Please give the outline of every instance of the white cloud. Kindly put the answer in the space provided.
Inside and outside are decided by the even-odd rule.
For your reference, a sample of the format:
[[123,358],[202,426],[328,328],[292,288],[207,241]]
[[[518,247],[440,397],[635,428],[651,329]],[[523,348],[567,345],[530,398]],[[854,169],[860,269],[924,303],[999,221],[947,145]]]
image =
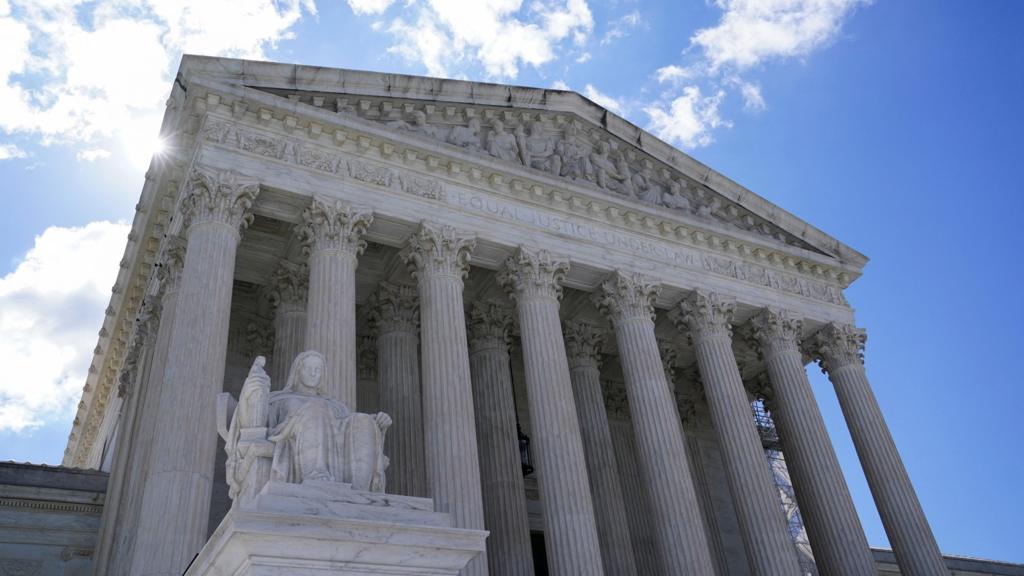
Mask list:
[[0,160],[15,159],[22,159],[27,157],[27,153],[16,145],[12,144],[2,144],[0,147]]
[[563,80],[557,80],[551,84],[551,88],[558,90],[567,90],[565,91],[571,90],[570,86]]
[[689,67],[685,68],[677,65],[669,65],[657,69],[655,73],[658,83],[675,83],[692,78],[696,75],[695,69]]
[[687,86],[682,90],[682,94],[671,101],[667,106],[651,105],[644,109],[650,118],[650,130],[659,137],[667,141],[689,148],[694,148],[706,146],[713,142],[712,130],[719,127],[726,127],[731,125],[719,116],[719,106],[726,94],[721,90],[705,97],[698,86]]
[[600,46],[605,46],[610,44],[616,40],[626,36],[634,29],[644,22],[638,10],[634,11],[619,18],[613,21],[606,32],[602,37],[600,41]]
[[45,230],[13,271],[0,279],[0,362],[6,373],[0,381],[0,431],[9,430],[18,431],[71,417],[85,381],[103,311],[115,279],[129,226],[123,223],[93,222],[83,227],[73,228],[52,227]]
[[749,111],[756,112],[762,111],[766,108],[766,104],[762,94],[760,86],[756,84],[748,82],[741,82],[740,86],[741,94],[744,100],[744,108]]
[[618,100],[598,91],[593,85],[587,84],[584,89],[583,95],[599,105],[619,115],[623,115],[623,104]]
[[411,61],[422,63],[431,75],[449,76],[453,68],[471,64],[482,65],[487,76],[498,78],[516,78],[521,65],[540,66],[554,60],[567,40],[578,47],[584,44],[593,27],[593,17],[585,0],[533,0],[524,10],[522,0],[477,0],[469,3],[459,0],[409,0],[405,17],[394,18],[387,28],[394,42],[388,50]]
[[182,52],[261,59],[265,49],[289,37],[289,30],[305,12],[316,13],[313,0],[120,0],[97,3],[75,0],[45,3],[31,0],[13,0],[10,11],[0,8],[0,124],[0,132],[34,136],[44,145],[59,143],[94,149],[99,144],[121,139],[123,149],[137,150],[139,142],[123,142],[130,132],[123,129],[142,118],[151,119],[144,130],[155,135],[177,63]]
[[350,7],[355,14],[360,15],[371,15],[380,14],[386,11],[389,6],[393,4],[394,0],[347,0]]
[[768,59],[804,56],[815,49],[832,41],[838,33],[843,20],[857,6],[865,4],[870,0],[716,0],[716,4],[725,11],[717,26],[698,30],[691,39],[692,45],[700,47],[713,72],[724,66],[732,66],[740,70],[752,67]]
[[110,151],[100,148],[95,149],[89,149],[80,151],[76,154],[76,158],[81,161],[93,162],[97,160],[109,158],[111,155]]

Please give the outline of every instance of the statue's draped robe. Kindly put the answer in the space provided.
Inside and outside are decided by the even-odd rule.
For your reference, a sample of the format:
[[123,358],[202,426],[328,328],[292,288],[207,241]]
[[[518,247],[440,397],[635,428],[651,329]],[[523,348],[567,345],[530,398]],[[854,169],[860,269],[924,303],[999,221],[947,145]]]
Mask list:
[[372,416],[351,412],[344,403],[322,396],[284,390],[271,394],[269,405],[269,439],[275,443],[270,480],[297,484],[309,479],[351,483],[355,489],[383,491],[386,458],[380,456],[383,445],[383,436]]

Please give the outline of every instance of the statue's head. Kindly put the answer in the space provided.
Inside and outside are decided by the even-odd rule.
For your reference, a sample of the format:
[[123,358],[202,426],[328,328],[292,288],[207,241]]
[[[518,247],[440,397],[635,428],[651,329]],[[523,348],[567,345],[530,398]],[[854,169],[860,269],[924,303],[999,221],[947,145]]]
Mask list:
[[323,373],[325,368],[325,359],[321,353],[311,350],[300,353],[295,359],[292,365],[285,390],[297,391],[320,394],[322,390]]

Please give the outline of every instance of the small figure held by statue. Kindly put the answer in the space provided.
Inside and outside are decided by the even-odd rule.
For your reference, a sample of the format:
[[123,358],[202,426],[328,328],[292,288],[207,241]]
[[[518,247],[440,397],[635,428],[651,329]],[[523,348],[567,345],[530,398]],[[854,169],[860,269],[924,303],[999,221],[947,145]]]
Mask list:
[[265,359],[257,357],[244,384],[236,407],[229,393],[221,394],[218,400],[218,428],[226,443],[227,459],[227,478],[233,505],[244,506],[256,496],[267,482],[302,483],[306,480],[345,483],[357,491],[384,492],[388,460],[383,451],[385,433],[391,424],[391,418],[382,412],[374,415],[353,412],[342,402],[325,396],[323,388],[324,357],[317,351],[306,351],[297,356],[290,369],[287,383],[281,391],[270,393],[270,378],[263,369]]

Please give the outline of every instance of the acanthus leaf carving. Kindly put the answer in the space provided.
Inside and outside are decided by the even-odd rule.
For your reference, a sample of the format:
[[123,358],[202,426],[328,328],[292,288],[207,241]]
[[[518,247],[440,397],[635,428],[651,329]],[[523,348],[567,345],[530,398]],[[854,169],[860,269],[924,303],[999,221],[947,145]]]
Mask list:
[[560,299],[562,294],[562,283],[569,270],[569,259],[554,254],[544,249],[528,249],[520,246],[505,262],[498,273],[497,280],[509,293],[511,297],[521,300],[526,298],[541,297]]
[[308,292],[309,278],[308,265],[282,260],[269,279],[267,295],[270,305],[278,311],[305,310]]
[[417,334],[419,327],[419,299],[415,286],[404,284],[394,284],[382,281],[368,303],[368,320],[371,328],[377,335],[395,332],[407,332]]
[[767,357],[786,352],[799,352],[799,341],[802,329],[802,320],[790,311],[768,307],[752,318],[749,327],[749,339],[754,342],[756,348],[761,355]]
[[467,276],[472,251],[476,242],[474,235],[464,233],[451,226],[424,221],[408,240],[408,244],[399,254],[415,278],[425,274],[433,276],[456,276],[462,280]]
[[823,372],[827,373],[851,365],[863,365],[864,359],[864,349],[867,339],[866,330],[847,324],[829,323],[813,334],[806,344],[812,356],[817,358]]
[[570,368],[581,367],[599,368],[603,358],[603,346],[607,336],[606,331],[597,327],[585,320],[572,320],[564,323],[563,331],[567,355]]
[[231,170],[213,170],[201,167],[193,170],[187,182],[186,190],[180,207],[185,223],[183,228],[187,230],[198,223],[213,222],[226,224],[236,228],[244,228],[252,222],[251,206],[259,193],[259,182],[255,179],[244,177]]
[[687,334],[694,343],[705,339],[718,338],[731,339],[732,329],[731,323],[735,309],[735,301],[716,293],[696,290],[680,303],[677,310],[670,314],[670,318],[681,332]]
[[654,302],[660,292],[660,284],[642,274],[616,271],[603,282],[598,290],[592,294],[592,300],[595,306],[614,322],[640,318],[654,319]]
[[508,349],[513,320],[513,310],[508,304],[491,299],[483,301],[473,302],[469,307],[466,314],[468,339],[471,352],[486,349],[503,348]]
[[339,200],[314,197],[311,205],[304,210],[302,216],[303,223],[299,233],[305,247],[309,253],[325,250],[339,250],[355,255],[361,255],[366,246],[366,242],[363,238],[367,229],[373,220],[373,211],[356,207]]

